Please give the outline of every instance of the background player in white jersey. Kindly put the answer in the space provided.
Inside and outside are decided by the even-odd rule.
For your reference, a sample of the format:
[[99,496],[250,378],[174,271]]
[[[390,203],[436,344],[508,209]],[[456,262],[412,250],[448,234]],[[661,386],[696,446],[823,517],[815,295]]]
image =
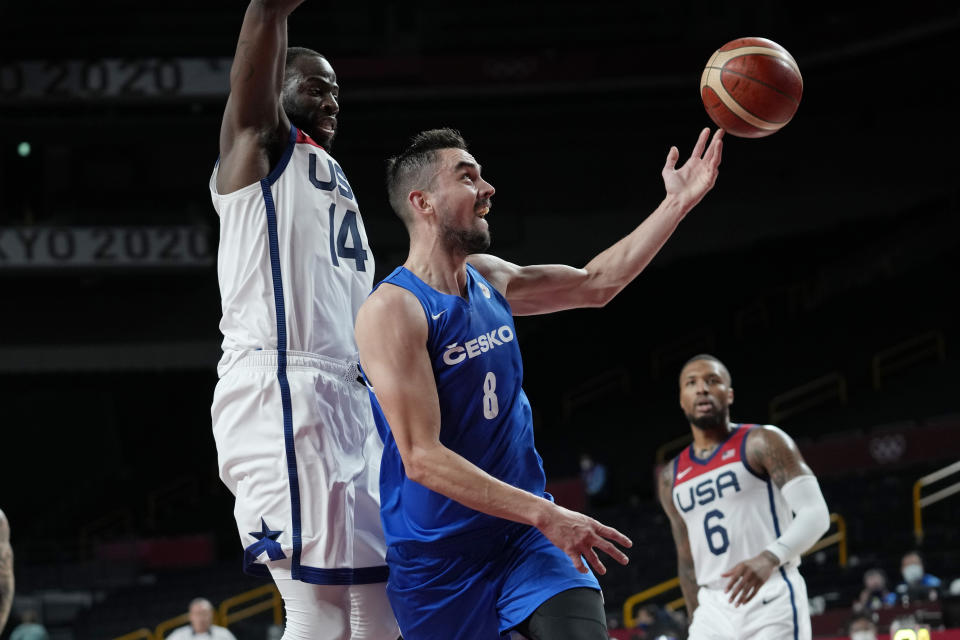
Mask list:
[[580,268],[558,265],[519,266],[482,252],[490,245],[487,217],[494,191],[457,132],[447,129],[420,133],[403,153],[388,164],[388,187],[391,204],[411,235],[408,259],[379,285],[358,313],[356,331],[363,369],[372,387],[378,426],[385,442],[381,471],[382,517],[389,546],[390,581],[387,589],[405,640],[488,640],[513,629],[534,640],[607,640],[606,621],[598,583],[587,565],[605,574],[597,548],[625,565],[627,558],[614,544],[631,545],[623,534],[586,516],[557,506],[545,491],[545,475],[534,445],[531,410],[520,384],[524,373],[511,315],[531,315],[606,304],[647,266],[681,221],[715,184],[721,159],[722,129],[708,146],[709,130],[703,129],[689,159],[678,168],[679,150],[671,147],[662,171],[666,194],[660,205],[637,228]]
[[353,327],[355,312],[371,290],[374,266],[355,195],[343,170],[329,153],[337,128],[337,78],[329,62],[316,51],[287,47],[287,17],[303,0],[255,0],[246,10],[230,75],[230,90],[220,131],[220,156],[210,181],[211,196],[220,219],[218,270],[222,307],[223,356],[211,411],[221,478],[236,497],[235,510],[247,573],[272,576],[282,594],[287,615],[284,638],[395,640],[399,633],[385,594],[385,549],[379,517],[378,473],[382,444],[374,426],[366,387],[359,381]]
[[14,596],[15,584],[13,565],[13,552],[10,542],[10,530],[8,521],[4,513],[0,509],[0,632],[2,632],[10,612]]
[[811,629],[805,583],[798,570],[800,555],[816,542],[829,527],[829,513],[817,481],[791,438],[778,427],[730,423],[729,408],[734,399],[731,377],[726,367],[715,357],[704,353],[688,360],[680,374],[680,404],[690,424],[694,442],[665,467],[660,477],[659,498],[668,516],[677,550],[680,585],[692,618],[689,640],[749,640],[810,639]]

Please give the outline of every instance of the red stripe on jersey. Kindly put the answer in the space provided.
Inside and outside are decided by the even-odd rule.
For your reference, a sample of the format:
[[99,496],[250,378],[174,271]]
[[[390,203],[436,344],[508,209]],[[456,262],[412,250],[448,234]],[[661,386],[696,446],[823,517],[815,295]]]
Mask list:
[[301,130],[297,128],[297,136],[296,143],[300,144],[301,143],[309,144],[318,148],[323,149],[323,147],[316,142],[308,135]]
[[697,458],[693,453],[693,444],[682,451],[675,460],[673,486],[676,487],[699,476],[729,464],[741,462],[741,447],[743,440],[755,425],[737,425],[730,433],[725,441],[706,459]]

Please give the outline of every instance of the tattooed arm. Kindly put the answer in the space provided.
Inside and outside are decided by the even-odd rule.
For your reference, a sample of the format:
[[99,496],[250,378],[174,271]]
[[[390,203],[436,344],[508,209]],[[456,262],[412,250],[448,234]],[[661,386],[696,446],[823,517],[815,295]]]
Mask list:
[[797,557],[815,543],[829,527],[829,512],[815,477],[803,459],[794,441],[779,428],[769,425],[753,429],[747,437],[746,450],[747,463],[752,468],[766,473],[778,488],[795,516],[793,520],[781,536],[755,557],[740,563],[722,576],[730,578],[725,591],[730,592],[730,602],[736,601],[737,606],[749,602],[774,571],[784,563]]
[[290,124],[280,102],[287,48],[287,17],[304,0],[251,0],[244,17],[230,74],[230,89],[220,130],[220,153],[217,186],[218,193],[225,194],[256,182],[269,174],[272,158],[279,155],[289,133]]
[[13,599],[14,593],[13,552],[10,542],[10,532],[9,525],[4,513],[0,510],[0,631],[2,631],[9,615]]
[[679,512],[673,502],[672,490],[673,486],[673,464],[666,464],[660,474],[659,483],[659,498],[662,506],[670,522],[672,534],[676,545],[678,564],[678,574],[681,590],[685,599],[688,613],[688,618],[692,618],[693,612],[698,606],[698,586],[696,578],[694,564],[686,526]]

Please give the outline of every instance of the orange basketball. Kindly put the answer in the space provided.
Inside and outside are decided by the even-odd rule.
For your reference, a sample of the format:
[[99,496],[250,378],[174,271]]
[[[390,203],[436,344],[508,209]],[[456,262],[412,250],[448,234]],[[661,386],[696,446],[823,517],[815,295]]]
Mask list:
[[701,98],[708,114],[715,124],[731,135],[747,138],[759,138],[773,134],[789,122],[795,114],[802,96],[803,82],[797,63],[788,51],[777,43],[764,38],[747,37],[730,41],[712,54],[702,73],[700,84]]

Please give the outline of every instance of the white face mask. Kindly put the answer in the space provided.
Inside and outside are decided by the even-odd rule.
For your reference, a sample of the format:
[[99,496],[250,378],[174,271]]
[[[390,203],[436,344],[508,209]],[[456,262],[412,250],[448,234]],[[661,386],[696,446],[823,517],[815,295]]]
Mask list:
[[906,582],[911,583],[919,581],[923,576],[923,567],[914,563],[903,568],[902,573]]
[[850,640],[877,640],[877,637],[874,632],[865,630],[861,631],[855,631],[851,633]]

